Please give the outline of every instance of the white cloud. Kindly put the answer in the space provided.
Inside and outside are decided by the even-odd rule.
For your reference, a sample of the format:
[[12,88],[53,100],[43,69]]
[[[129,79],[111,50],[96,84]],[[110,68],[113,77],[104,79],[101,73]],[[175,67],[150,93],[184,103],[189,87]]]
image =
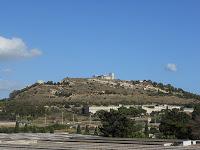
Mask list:
[[4,68],[6,69],[1,69],[0,72],[4,74],[10,74],[12,71],[12,69],[8,68]]
[[176,72],[177,70],[177,65],[172,63],[168,63],[166,66],[166,70],[173,72]]
[[7,38],[0,36],[0,60],[14,59],[25,58],[30,58],[38,56],[39,56],[43,53],[40,50],[36,49],[29,49],[26,45],[22,39],[18,38]]

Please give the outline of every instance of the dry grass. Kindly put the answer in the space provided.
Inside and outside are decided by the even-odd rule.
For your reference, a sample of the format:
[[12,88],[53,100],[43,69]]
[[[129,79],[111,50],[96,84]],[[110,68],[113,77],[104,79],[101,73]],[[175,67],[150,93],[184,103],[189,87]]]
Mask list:
[[[167,95],[163,96],[159,95],[157,91],[148,91],[143,89],[149,84],[147,83],[141,83],[136,85],[129,81],[115,80],[110,81],[108,80],[104,80],[82,79],[76,79],[69,78],[65,79],[68,84],[56,85],[38,85],[28,89],[28,90],[17,95],[14,99],[23,100],[28,101],[32,103],[43,104],[49,104],[77,103],[81,103],[93,105],[98,105],[121,104],[142,104],[146,103],[175,104],[179,104],[198,103],[199,101],[192,99],[188,99],[180,98],[176,96]],[[72,94],[71,96],[59,95],[59,96],[55,93],[68,93]]]

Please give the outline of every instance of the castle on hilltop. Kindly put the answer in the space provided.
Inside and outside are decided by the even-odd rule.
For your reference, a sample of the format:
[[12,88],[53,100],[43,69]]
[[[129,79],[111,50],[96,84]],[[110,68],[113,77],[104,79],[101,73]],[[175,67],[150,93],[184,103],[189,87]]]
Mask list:
[[102,79],[110,80],[114,80],[115,78],[115,77],[114,73],[110,73],[107,75],[93,75],[93,78]]

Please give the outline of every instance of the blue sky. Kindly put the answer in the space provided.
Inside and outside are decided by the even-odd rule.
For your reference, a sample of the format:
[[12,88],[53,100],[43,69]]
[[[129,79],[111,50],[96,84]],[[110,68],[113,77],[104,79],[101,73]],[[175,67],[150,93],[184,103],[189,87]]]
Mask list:
[[112,72],[116,74],[117,78],[128,80],[133,80],[150,79],[158,82],[169,83],[176,86],[195,93],[200,93],[200,72],[199,68],[200,62],[200,1],[196,0],[168,0],[164,1],[156,0],[86,0],[44,0],[40,1],[32,0],[20,0],[16,1],[10,0],[0,0],[0,93],[0,97],[6,97],[11,90],[31,84],[38,80],[47,80],[59,81],[65,77],[89,77],[95,74],[102,74]]

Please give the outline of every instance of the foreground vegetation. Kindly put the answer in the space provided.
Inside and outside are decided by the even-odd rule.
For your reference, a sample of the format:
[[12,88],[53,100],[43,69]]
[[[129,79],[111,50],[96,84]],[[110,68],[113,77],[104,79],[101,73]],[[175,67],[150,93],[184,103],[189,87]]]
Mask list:
[[126,138],[145,137],[144,131],[143,133],[142,131],[142,127],[140,124],[136,124],[136,122],[135,121],[128,118],[122,113],[118,111],[112,110],[110,112],[102,111],[100,111],[98,115],[100,119],[102,124],[99,128],[100,134],[107,137],[117,137]]
[[165,110],[161,112],[160,111],[161,115],[159,128],[154,128],[156,127],[150,126],[146,121],[142,124],[137,122],[129,116],[136,117],[141,116],[145,114],[145,111],[141,109],[126,108],[122,107],[117,110],[111,110],[110,112],[104,111],[100,111],[96,114],[99,118],[101,122],[101,124],[98,128],[99,134],[100,135],[107,137],[111,137],[132,138],[147,138],[151,137],[148,135],[152,134],[156,135],[157,138],[171,139],[200,139],[200,105],[196,105],[195,108],[194,112],[190,115],[177,109],[169,110]]
[[36,126],[34,126],[26,124],[22,127],[21,128],[18,122],[16,122],[16,126],[14,127],[1,127],[0,129],[0,133],[54,133],[55,130],[62,130],[68,128],[68,126],[59,124],[55,124],[42,127]]
[[[108,137],[134,138],[150,138],[150,135],[154,135],[156,138],[171,139],[200,139],[200,105],[196,105],[192,114],[187,114],[182,111],[177,109],[169,110],[164,110],[160,112],[152,112],[150,116],[147,115],[145,110],[140,107],[136,108],[132,107],[128,108],[122,107],[117,110],[111,110],[110,112],[104,111],[99,111],[91,117],[93,120],[101,123],[96,124],[92,124],[89,123],[81,124],[82,122],[77,121],[70,125],[56,123],[43,126],[37,126],[32,124],[26,123],[22,125],[17,121],[15,127],[4,127],[0,128],[0,133],[54,133],[55,130],[61,130],[66,131],[72,127],[73,129],[72,133],[91,135],[96,135]],[[158,123],[160,123],[159,127],[153,126],[151,123],[144,120],[147,117],[156,118]],[[139,117],[142,121],[134,120]]]

